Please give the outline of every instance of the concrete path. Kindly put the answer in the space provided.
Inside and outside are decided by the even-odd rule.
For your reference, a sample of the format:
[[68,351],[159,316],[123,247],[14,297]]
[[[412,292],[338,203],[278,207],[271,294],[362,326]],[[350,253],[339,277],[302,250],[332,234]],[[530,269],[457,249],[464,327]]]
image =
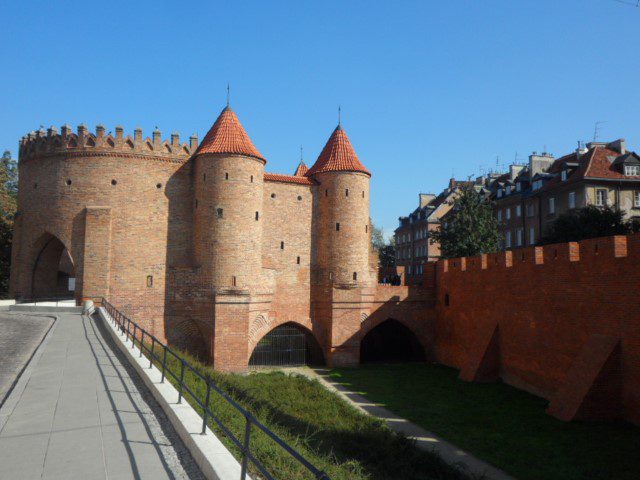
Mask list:
[[317,379],[329,389],[335,392],[349,403],[364,413],[381,419],[388,425],[390,429],[416,441],[417,446],[426,450],[434,451],[449,464],[457,464],[470,473],[481,476],[489,480],[516,480],[506,473],[475,457],[436,435],[382,407],[372,402],[363,396],[351,391],[346,387],[333,379],[328,375],[330,370],[322,369],[307,369],[298,370],[303,374]]
[[103,331],[103,325],[79,314],[61,314],[56,323],[20,379],[21,389],[16,386],[0,411],[0,416],[5,418],[4,426],[0,425],[0,478],[23,479],[203,479],[202,475],[163,413],[133,370]]
[[5,399],[17,378],[30,359],[36,349],[41,342],[51,326],[55,317],[49,316],[37,316],[15,315],[2,312],[0,316],[0,408],[3,404]]

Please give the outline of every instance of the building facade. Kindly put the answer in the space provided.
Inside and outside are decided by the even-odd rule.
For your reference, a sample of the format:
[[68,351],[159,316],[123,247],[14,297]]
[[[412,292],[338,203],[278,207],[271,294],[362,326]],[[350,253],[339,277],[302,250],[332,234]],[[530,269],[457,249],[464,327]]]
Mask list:
[[547,153],[530,155],[528,165],[512,165],[509,172],[498,178],[492,187],[492,198],[502,237],[502,248],[509,249],[539,243],[553,222],[563,213],[590,205],[601,207],[609,206],[623,211],[626,219],[640,219],[640,157],[634,152],[627,151],[624,140],[620,139],[613,142],[590,142],[587,146],[557,159]]
[[[370,248],[369,183],[371,174],[359,160],[343,128],[336,127],[311,169],[299,164],[294,176],[265,172],[266,161],[249,138],[233,110],[224,109],[200,144],[194,135],[184,144],[176,133],[164,141],[157,129],[149,139],[138,129],[129,137],[118,126],[113,136],[100,125],[93,134],[83,125],[74,132],[68,126],[33,132],[20,141],[20,181],[11,272],[11,289],[16,297],[28,298],[57,295],[74,295],[76,299],[104,297],[159,338],[209,359],[220,370],[246,370],[257,342],[280,325],[293,324],[312,338],[329,365],[350,365],[359,363],[360,338],[382,319],[375,315],[389,291],[377,291],[377,259]],[[411,324],[413,314],[396,315]]]

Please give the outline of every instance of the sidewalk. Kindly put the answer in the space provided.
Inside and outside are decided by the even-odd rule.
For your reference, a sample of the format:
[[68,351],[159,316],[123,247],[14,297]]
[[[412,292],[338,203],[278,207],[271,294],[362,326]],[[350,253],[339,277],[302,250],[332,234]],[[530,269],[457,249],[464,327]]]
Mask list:
[[82,315],[63,313],[19,381],[27,386],[16,386],[0,411],[0,417],[7,419],[3,427],[0,422],[0,478],[23,479],[165,479],[203,479],[202,475],[163,413],[132,369],[102,331],[103,326]]

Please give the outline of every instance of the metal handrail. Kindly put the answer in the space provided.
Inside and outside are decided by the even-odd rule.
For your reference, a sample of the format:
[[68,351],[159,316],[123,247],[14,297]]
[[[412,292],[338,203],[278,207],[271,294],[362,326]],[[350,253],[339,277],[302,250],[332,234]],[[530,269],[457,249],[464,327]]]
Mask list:
[[[249,460],[267,480],[276,480],[250,451],[250,439],[253,425],[263,432],[310,472],[318,480],[330,480],[329,476],[317,468],[241,406],[209,378],[202,374],[186,360],[136,323],[122,313],[104,298],[101,298],[100,303],[106,310],[113,321],[125,335],[127,339],[131,339],[133,349],[137,343],[140,349],[140,356],[147,355],[150,361],[149,368],[153,365],[154,360],[158,362],[162,368],[161,384],[167,376],[173,378],[178,385],[178,403],[181,403],[184,393],[188,393],[203,411],[202,434],[206,434],[207,420],[212,419],[223,432],[242,453],[240,480],[246,480]],[[245,418],[245,429],[243,441],[236,437],[213,412],[209,407],[209,402],[212,390],[216,392]],[[199,398],[183,381],[187,370],[207,384],[205,399]],[[173,372],[167,365],[167,355],[171,355],[180,362],[180,372]],[[155,350],[156,344],[162,348],[162,355],[156,355]],[[151,348],[145,342],[146,336],[151,343]]]

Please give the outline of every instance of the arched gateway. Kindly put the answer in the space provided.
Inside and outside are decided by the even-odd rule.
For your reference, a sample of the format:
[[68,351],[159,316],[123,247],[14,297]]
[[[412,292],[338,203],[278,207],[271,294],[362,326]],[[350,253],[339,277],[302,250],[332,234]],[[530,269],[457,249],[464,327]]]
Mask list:
[[413,332],[399,321],[393,319],[389,319],[384,321],[371,330],[362,338],[360,348],[360,363],[371,362],[418,361],[425,361],[425,355],[424,349],[417,337]]
[[272,366],[287,366],[320,365],[324,364],[324,359],[321,348],[311,331],[295,323],[289,322],[274,328],[258,342],[251,355],[249,362],[249,367]]
[[31,279],[31,290],[29,296],[33,298],[41,298],[54,297],[58,298],[73,297],[75,289],[75,269],[73,260],[69,251],[59,238],[46,232],[35,244],[32,274]]

